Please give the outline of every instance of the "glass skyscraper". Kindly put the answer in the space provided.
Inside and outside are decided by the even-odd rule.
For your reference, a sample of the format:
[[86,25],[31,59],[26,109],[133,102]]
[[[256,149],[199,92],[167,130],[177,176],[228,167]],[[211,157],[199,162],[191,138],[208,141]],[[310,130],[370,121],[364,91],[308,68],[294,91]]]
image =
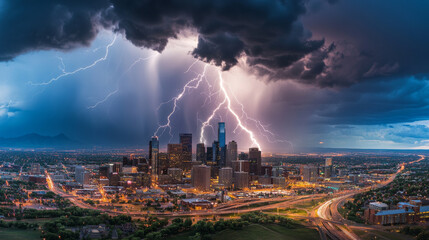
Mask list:
[[221,148],[226,146],[226,139],[225,126],[225,122],[219,122],[218,125],[218,137],[219,147]]
[[226,143],[226,139],[225,122],[219,122],[218,125],[218,134],[219,152],[219,158],[218,165],[222,167],[226,166]]
[[190,133],[181,133],[179,134],[180,138],[180,143],[181,143],[183,148],[183,152],[191,153],[192,155],[192,134]]
[[153,174],[158,174],[159,160],[158,162],[159,146],[159,141],[157,136],[153,136],[149,144],[149,155],[151,163],[152,171]]

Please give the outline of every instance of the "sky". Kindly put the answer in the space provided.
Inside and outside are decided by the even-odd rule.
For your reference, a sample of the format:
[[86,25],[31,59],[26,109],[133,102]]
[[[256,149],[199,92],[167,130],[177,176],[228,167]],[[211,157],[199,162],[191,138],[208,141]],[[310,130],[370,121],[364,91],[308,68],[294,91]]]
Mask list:
[[332,148],[429,149],[429,57],[429,31],[427,30],[429,3],[399,1],[289,0],[164,0],[129,0],[59,1],[43,0],[30,2],[21,0],[0,0],[0,137],[15,137],[31,133],[53,136],[63,133],[72,139],[90,145],[146,147],[151,136],[157,133],[163,146],[178,141],[179,133],[192,132],[194,144],[201,141],[210,144],[216,137],[216,122],[226,121],[227,141],[236,140],[241,150],[258,145],[264,152],[295,152],[305,148],[323,147]]

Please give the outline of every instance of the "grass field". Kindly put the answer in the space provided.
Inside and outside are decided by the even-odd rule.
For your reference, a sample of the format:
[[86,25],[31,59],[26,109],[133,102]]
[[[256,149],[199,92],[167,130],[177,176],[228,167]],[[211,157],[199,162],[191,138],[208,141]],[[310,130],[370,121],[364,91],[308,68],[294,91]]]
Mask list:
[[264,212],[270,213],[274,213],[274,214],[278,212],[278,213],[285,214],[292,214],[296,215],[307,216],[307,211],[303,210],[304,209],[288,208],[282,208],[280,209],[273,209],[267,210]]
[[[314,240],[319,239],[319,235],[317,231],[313,229],[302,227],[304,228],[290,229],[286,228],[279,225],[265,225],[253,224],[246,227],[241,230],[230,230],[230,229],[222,231],[212,236],[212,240],[224,240],[228,239],[241,240],[270,240],[274,239],[297,240]],[[173,240],[187,240],[190,235],[189,233],[179,234],[166,239]]]
[[317,198],[319,199],[314,199],[301,202],[298,204],[293,205],[294,208],[310,209],[315,207],[321,203],[327,200],[329,198]]
[[0,228],[0,239],[15,240],[40,240],[40,231],[28,230],[10,229]]

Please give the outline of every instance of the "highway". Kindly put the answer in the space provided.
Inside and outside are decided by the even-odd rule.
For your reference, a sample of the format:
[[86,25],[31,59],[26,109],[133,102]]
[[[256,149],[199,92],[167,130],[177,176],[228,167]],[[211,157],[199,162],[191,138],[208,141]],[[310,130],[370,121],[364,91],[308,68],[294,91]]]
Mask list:
[[[327,194],[320,194],[299,196],[294,198],[279,198],[255,199],[248,201],[239,201],[235,202],[215,208],[202,211],[176,212],[171,213],[153,212],[149,213],[145,212],[134,212],[99,209],[83,202],[76,196],[65,192],[54,184],[48,172],[46,172],[48,186],[50,190],[59,195],[70,200],[74,204],[79,207],[89,209],[100,210],[110,215],[126,214],[135,217],[145,217],[149,214],[152,215],[170,217],[184,217],[207,216],[218,215],[237,214],[258,211],[262,211],[280,208],[284,209],[307,200],[315,198],[320,198],[328,196]],[[305,217],[316,226],[319,231],[322,240],[332,239],[333,240],[360,240],[360,238],[350,230],[348,226],[358,227],[362,227],[361,225],[354,223],[343,218],[338,211],[338,207],[343,205],[346,200],[352,197],[356,194],[383,187],[392,182],[400,172],[404,171],[405,165],[419,162],[425,159],[422,154],[419,159],[411,162],[400,164],[397,172],[393,174],[385,181],[374,186],[368,187],[353,191],[345,191],[334,195],[333,198],[319,205],[315,211],[313,211],[309,217]],[[250,205],[267,203],[267,205],[253,207]],[[371,228],[371,225],[365,228]]]
[[313,221],[317,226],[321,235],[322,239],[327,239],[327,237],[334,240],[359,240],[360,238],[349,229],[348,225],[356,227],[361,227],[360,225],[344,219],[338,211],[338,207],[343,205],[346,200],[352,197],[356,194],[383,187],[391,183],[395,179],[397,175],[405,169],[405,165],[412,164],[419,162],[425,159],[425,156],[419,155],[420,158],[414,161],[400,164],[397,172],[391,175],[387,180],[372,187],[368,187],[358,190],[350,192],[338,197],[336,197],[323,203],[312,213]]

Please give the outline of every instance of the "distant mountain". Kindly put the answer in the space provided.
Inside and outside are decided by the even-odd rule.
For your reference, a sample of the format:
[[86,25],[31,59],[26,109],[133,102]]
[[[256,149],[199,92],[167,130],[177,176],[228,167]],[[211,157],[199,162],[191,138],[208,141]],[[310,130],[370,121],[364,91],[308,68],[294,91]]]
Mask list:
[[68,138],[65,134],[61,134],[54,136],[45,136],[33,133],[18,137],[10,138],[0,138],[0,147],[24,148],[54,148],[56,149],[73,148],[77,147],[81,144]]

